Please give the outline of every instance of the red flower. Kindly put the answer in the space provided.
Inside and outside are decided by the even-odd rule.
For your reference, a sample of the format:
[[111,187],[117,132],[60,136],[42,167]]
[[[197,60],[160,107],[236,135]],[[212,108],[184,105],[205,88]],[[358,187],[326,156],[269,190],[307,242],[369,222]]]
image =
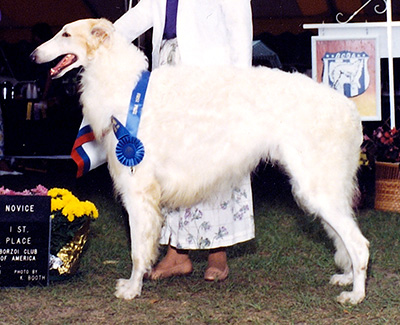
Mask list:
[[399,131],[395,128],[391,129],[382,127],[380,127],[373,131],[372,136],[364,135],[364,141],[362,145],[362,151],[367,154],[369,160],[376,161],[396,162],[400,162],[400,135]]

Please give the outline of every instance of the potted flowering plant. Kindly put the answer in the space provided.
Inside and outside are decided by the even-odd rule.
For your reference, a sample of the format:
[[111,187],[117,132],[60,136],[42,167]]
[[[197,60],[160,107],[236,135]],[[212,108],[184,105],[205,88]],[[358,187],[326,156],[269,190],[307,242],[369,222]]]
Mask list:
[[79,261],[85,244],[88,238],[90,222],[98,217],[98,210],[92,202],[88,201],[81,201],[68,190],[60,188],[53,188],[49,190],[42,185],[38,185],[35,189],[18,192],[0,186],[0,195],[20,195],[27,196],[34,195],[45,196],[47,195],[51,197],[51,231],[50,254],[50,270],[53,277],[58,276],[71,275],[75,273],[79,265]]
[[92,202],[88,201],[81,201],[68,190],[60,188],[53,188],[48,191],[47,195],[51,196],[51,240],[50,251],[51,255],[50,262],[50,269],[54,269],[60,275],[69,275],[75,273],[79,265],[79,261],[85,244],[88,239],[90,220],[98,218],[98,210]]
[[383,127],[382,126],[374,130],[371,137],[365,135],[363,144],[362,145],[362,152],[366,154],[370,162],[375,165],[375,208],[380,210],[400,212],[400,135],[400,131],[395,128]]
[[386,162],[390,162],[395,163],[400,162],[400,132],[395,128],[390,129],[382,127],[378,127],[377,129],[373,131],[372,136],[364,135],[364,141],[362,147],[362,151],[366,153],[369,160],[371,161]]

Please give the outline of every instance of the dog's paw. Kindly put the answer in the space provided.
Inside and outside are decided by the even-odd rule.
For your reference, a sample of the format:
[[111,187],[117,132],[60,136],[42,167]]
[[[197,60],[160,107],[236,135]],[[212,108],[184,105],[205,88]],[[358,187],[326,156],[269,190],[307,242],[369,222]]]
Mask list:
[[141,288],[136,288],[134,281],[133,281],[129,279],[119,279],[117,282],[115,295],[117,298],[121,298],[127,300],[131,300],[135,298],[136,297],[140,296],[141,290]]
[[123,288],[127,286],[128,286],[131,281],[130,279],[118,279],[116,285],[116,290],[118,290]]
[[359,303],[365,298],[365,294],[361,292],[356,292],[352,291],[350,292],[344,291],[337,297],[337,301],[341,304],[344,304],[348,303],[354,305],[358,304]]
[[351,273],[347,273],[345,274],[336,274],[331,277],[330,282],[331,284],[335,285],[344,286],[349,285],[353,283],[353,274]]

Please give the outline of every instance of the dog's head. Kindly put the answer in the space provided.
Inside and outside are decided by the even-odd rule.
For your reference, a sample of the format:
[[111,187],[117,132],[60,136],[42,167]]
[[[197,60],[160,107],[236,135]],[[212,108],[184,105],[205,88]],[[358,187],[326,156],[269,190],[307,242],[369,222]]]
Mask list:
[[107,46],[111,40],[111,35],[114,31],[114,27],[112,23],[105,19],[84,19],[65,25],[53,38],[41,45],[33,51],[30,57],[32,61],[40,64],[49,62],[59,57],[62,57],[58,64],[51,69],[50,73],[53,78],[57,78],[62,76],[69,71],[80,66],[86,66],[94,57],[97,49],[103,46]]

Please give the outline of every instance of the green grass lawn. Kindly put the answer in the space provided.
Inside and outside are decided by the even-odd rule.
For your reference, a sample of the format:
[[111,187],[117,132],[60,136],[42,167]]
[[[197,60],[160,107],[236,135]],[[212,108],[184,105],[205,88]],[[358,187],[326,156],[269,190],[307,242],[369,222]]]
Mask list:
[[[21,176],[0,176],[0,184],[18,190],[35,187],[38,183],[48,187],[66,187],[82,200],[91,200],[99,208],[100,216],[92,225],[89,243],[82,260],[78,274],[68,280],[53,282],[47,287],[11,288],[0,290],[0,324],[241,324],[245,323],[258,324],[400,324],[400,214],[375,211],[370,207],[358,211],[357,216],[363,233],[371,243],[371,256],[367,286],[367,296],[364,302],[357,306],[342,306],[336,302],[336,296],[344,289],[329,285],[329,277],[337,271],[333,259],[333,248],[319,223],[302,212],[293,201],[286,178],[271,168],[260,169],[253,179],[256,231],[256,239],[229,249],[230,276],[227,281],[220,283],[208,283],[203,280],[203,274],[206,263],[206,252],[193,252],[194,272],[190,277],[178,277],[155,282],[145,281],[141,297],[131,301],[125,301],[115,298],[113,294],[116,279],[129,276],[131,267],[126,221],[123,210],[113,195],[112,185],[106,169],[101,168],[78,180],[74,176],[74,168],[70,162],[48,162],[36,169],[46,169],[47,173],[37,172],[26,172]],[[36,162],[23,162],[28,167]]]

